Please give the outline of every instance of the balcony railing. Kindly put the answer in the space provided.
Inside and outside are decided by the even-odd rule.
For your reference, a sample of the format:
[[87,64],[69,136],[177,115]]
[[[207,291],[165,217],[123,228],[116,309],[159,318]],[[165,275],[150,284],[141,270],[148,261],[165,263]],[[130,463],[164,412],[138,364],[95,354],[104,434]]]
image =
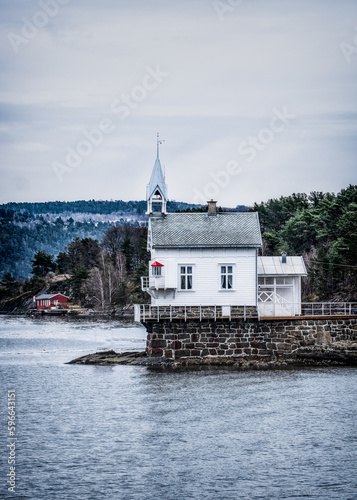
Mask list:
[[[215,321],[223,318],[231,320],[234,319],[242,319],[246,320],[251,318],[290,317],[301,318],[315,316],[313,317],[336,316],[357,316],[357,302],[348,302],[302,303],[290,303],[284,302],[284,308],[279,307],[279,304],[271,303],[272,309],[267,309],[267,303],[258,302],[258,310],[255,306],[219,305],[206,306],[204,305],[193,306],[187,305],[175,306],[177,305],[158,306],[142,304],[135,306],[135,317],[136,321],[157,321],[164,319],[172,321],[174,319],[182,319],[186,321],[190,319],[211,319]],[[294,313],[298,308],[302,312],[298,314]]]
[[161,319],[168,319],[171,321],[174,319],[183,319],[186,321],[189,319],[209,319],[216,320],[220,318],[234,319],[257,318],[258,314],[257,310],[255,306],[224,306],[220,305],[206,306],[192,306],[188,305],[178,306],[171,305],[165,306],[141,305],[137,305],[137,317],[140,313],[140,321],[153,320],[158,321]]
[[146,291],[149,287],[149,276],[143,276],[145,277],[141,277],[141,287],[143,291]]

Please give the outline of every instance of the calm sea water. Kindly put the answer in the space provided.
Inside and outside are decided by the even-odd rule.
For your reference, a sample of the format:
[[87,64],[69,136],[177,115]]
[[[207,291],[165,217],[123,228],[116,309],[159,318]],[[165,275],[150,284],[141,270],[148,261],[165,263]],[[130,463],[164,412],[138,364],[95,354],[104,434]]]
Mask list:
[[[175,499],[294,499],[309,498],[351,500],[357,498],[357,430],[356,418],[357,370],[352,368],[318,369],[299,371],[241,372],[226,369],[162,372],[138,366],[120,366],[108,367],[65,365],[73,358],[103,349],[128,350],[144,350],[146,331],[139,326],[119,323],[0,317],[0,434],[1,438],[0,497],[26,499],[123,499],[128,500]],[[8,457],[7,390],[15,390],[16,400],[16,494],[7,491]]]

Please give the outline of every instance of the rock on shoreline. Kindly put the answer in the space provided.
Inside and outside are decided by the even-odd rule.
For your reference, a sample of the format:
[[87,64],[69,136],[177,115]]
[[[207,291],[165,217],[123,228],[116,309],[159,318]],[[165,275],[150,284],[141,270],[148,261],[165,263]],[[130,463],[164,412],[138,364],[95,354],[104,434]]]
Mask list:
[[195,367],[205,366],[218,367],[231,367],[236,369],[245,370],[249,369],[260,370],[288,368],[316,367],[333,366],[357,366],[357,343],[345,341],[336,343],[332,345],[316,346],[312,346],[298,349],[292,353],[280,357],[258,356],[231,356],[227,357],[219,356],[193,357],[184,357],[177,359],[173,359],[158,357],[149,357],[146,352],[131,352],[117,353],[113,350],[91,354],[77,358],[67,364],[99,365],[106,366],[111,366],[116,364],[127,365],[140,365],[150,367],[166,368]]
[[86,355],[75,359],[66,364],[100,365],[105,366],[110,366],[115,364],[128,365],[164,366],[173,362],[173,360],[165,360],[165,358],[157,358],[149,357],[145,351],[137,352],[131,352],[117,353],[112,350],[108,351],[104,351]]

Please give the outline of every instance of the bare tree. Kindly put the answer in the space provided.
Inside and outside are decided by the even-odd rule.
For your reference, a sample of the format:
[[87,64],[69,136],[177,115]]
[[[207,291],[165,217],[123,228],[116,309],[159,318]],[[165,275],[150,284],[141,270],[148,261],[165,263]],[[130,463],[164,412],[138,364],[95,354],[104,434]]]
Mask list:
[[123,226],[113,226],[108,229],[104,235],[102,243],[103,247],[110,253],[111,257],[114,257],[119,250],[121,250],[124,241],[126,237],[126,232]]
[[100,253],[97,266],[92,269],[88,278],[84,286],[84,291],[90,296],[95,298],[101,306],[103,308],[107,306],[112,306],[115,297],[119,290],[121,284],[124,280],[126,275],[125,268],[125,257],[119,250],[116,255],[116,266],[114,266],[111,258],[108,252],[103,249]]
[[119,281],[121,281],[125,280],[126,276],[126,260],[124,255],[122,251],[118,250],[116,253],[115,258],[115,266]]
[[95,298],[103,309],[105,306],[105,294],[103,278],[102,274],[99,268],[95,266],[90,272],[90,274],[83,287],[83,291],[90,295],[90,297]]

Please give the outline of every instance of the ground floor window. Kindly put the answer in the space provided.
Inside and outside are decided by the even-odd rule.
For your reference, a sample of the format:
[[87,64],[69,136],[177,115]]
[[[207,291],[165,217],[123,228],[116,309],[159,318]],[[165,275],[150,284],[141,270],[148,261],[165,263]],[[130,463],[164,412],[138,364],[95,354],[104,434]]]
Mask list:
[[180,289],[183,290],[191,290],[193,287],[193,270],[192,266],[180,266]]
[[227,290],[233,288],[233,266],[231,265],[222,265],[220,266],[221,274],[221,289]]
[[293,278],[284,276],[282,277],[258,277],[258,300],[261,302],[292,303],[294,290],[293,289]]

